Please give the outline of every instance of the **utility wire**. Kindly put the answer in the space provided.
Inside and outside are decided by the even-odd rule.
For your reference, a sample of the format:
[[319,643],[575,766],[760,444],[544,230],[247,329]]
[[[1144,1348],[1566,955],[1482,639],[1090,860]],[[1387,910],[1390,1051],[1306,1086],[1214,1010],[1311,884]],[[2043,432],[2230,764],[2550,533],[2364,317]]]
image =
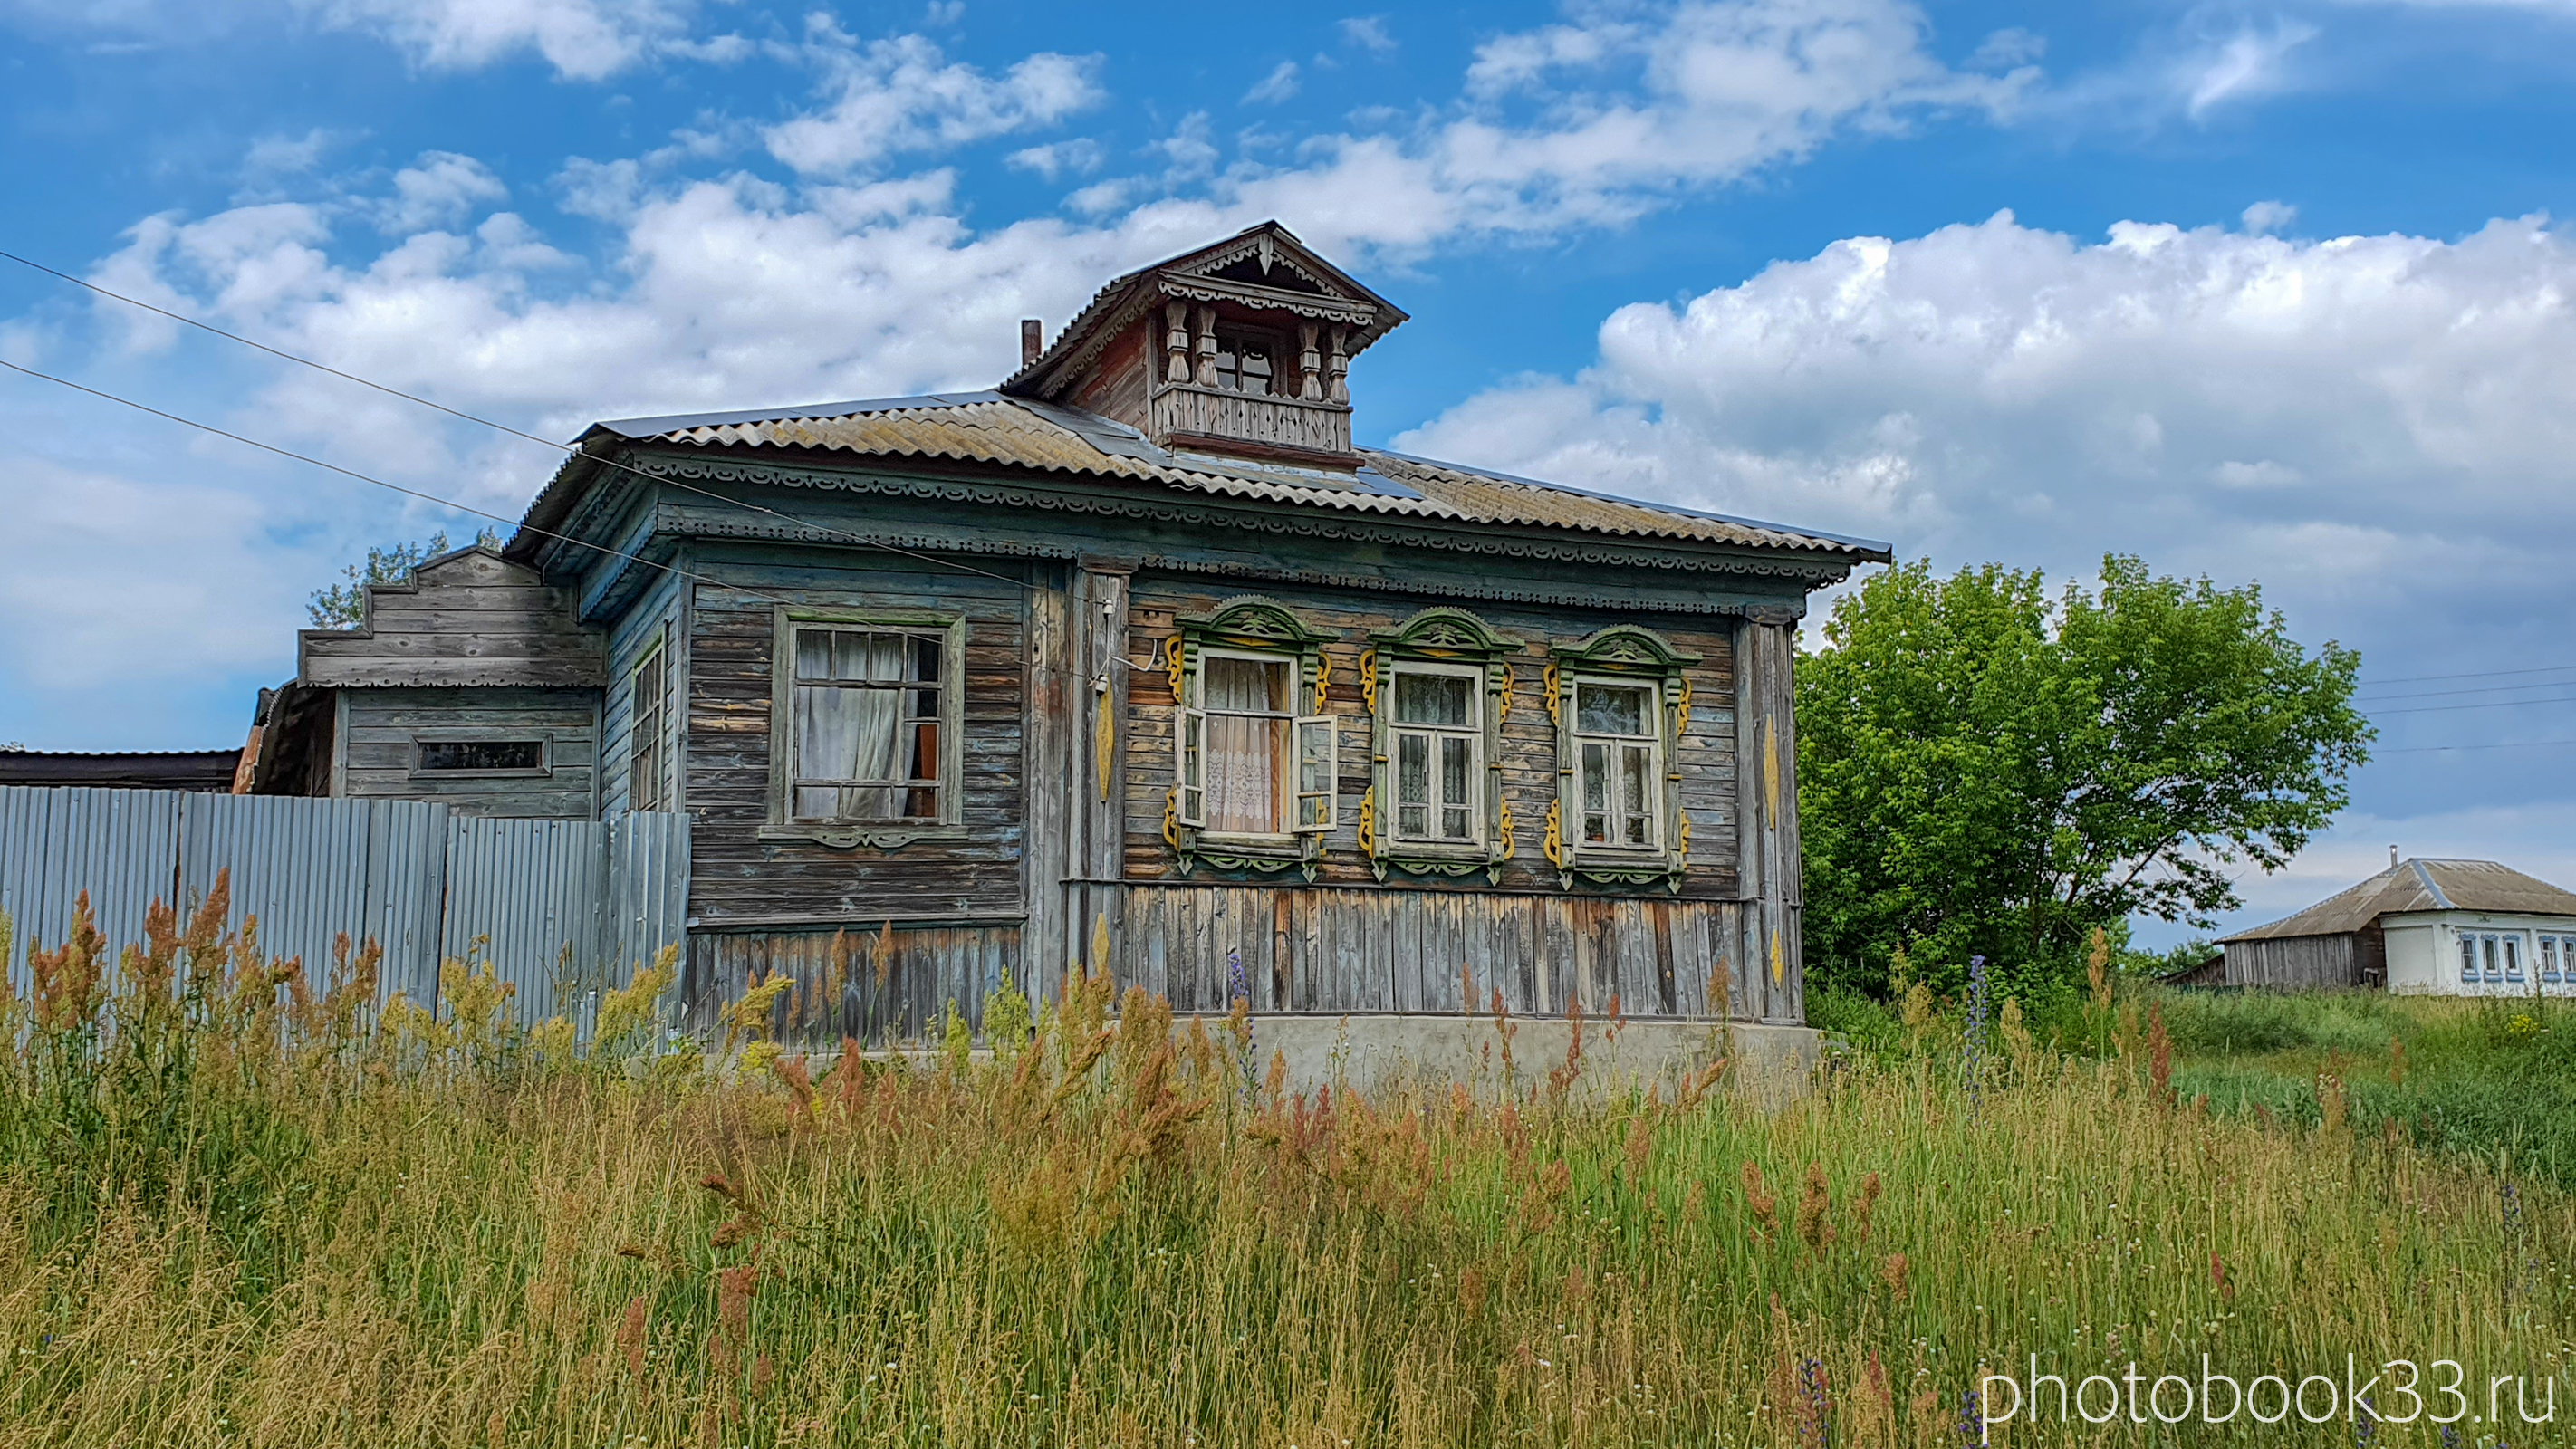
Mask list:
[[[428,492],[400,485],[350,468],[156,408],[142,402],[0,359],[0,367],[237,443],[456,511],[502,523],[513,522],[509,518]],[[762,603],[793,607],[793,601],[558,532],[522,523],[517,526],[535,534],[664,572],[674,577],[725,590]],[[1096,684],[1098,680],[1084,672],[1030,662],[1031,670]],[[1118,654],[1110,661],[1133,670],[1142,668]],[[1002,580],[1025,588],[1025,580]]]
[[2379,718],[2387,716],[2428,712],[2443,712],[2504,707],[2519,707],[2537,705],[2576,704],[2576,698],[2555,698],[2549,699],[2512,700],[2465,704],[2413,707],[2401,709],[2362,712],[2367,718]]
[[[462,420],[570,455],[580,455],[578,446],[560,443],[283,350],[107,288],[8,251],[0,250],[1,257],[103,296],[284,360]],[[612,459],[594,458],[601,465],[622,470],[650,480],[915,559],[1021,586],[1027,581],[918,552],[676,480]],[[534,530],[550,538],[562,536]]]
[[2358,688],[2369,689],[2391,684],[2427,682],[2483,677],[2502,677],[2576,670],[2576,663],[2559,665],[2530,667],[2506,670],[2473,671],[2464,673],[2377,679],[2361,683]]
[[2576,745],[2576,738],[2550,740],[2407,747],[2373,751],[2375,756],[2379,754],[2467,750],[2510,749]]
[[2556,680],[2525,684],[2467,687],[2365,697],[2356,695],[2356,703],[2377,703],[2401,700],[2453,696],[2475,693],[2499,693],[2522,692],[2576,686],[2576,680]]

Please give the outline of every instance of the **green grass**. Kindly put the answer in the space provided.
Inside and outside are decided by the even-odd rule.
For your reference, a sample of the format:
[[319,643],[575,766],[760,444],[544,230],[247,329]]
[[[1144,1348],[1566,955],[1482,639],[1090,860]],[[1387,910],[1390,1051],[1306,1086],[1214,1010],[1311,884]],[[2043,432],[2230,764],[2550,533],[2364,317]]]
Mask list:
[[[1110,1032],[1105,975],[988,1062],[953,1049],[924,1064],[842,1062],[818,1082],[739,1021],[738,1053],[662,1053],[641,1028],[661,978],[609,1006],[604,1041],[579,1048],[560,1027],[515,1030],[488,978],[453,978],[447,1017],[306,1000],[267,963],[164,921],[117,1002],[58,960],[0,1077],[0,1445],[327,1446],[1280,1445],[1959,1445],[1959,1395],[2033,1353],[2058,1372],[2268,1371],[2341,1373],[2345,1355],[2458,1359],[2477,1374],[2557,1375],[2561,1418],[2576,1412],[2576,1200],[2543,1184],[2508,1184],[2473,1155],[2249,1103],[2282,1072],[2201,1058],[2175,1072],[2242,1070],[2244,1111],[2160,1091],[2142,1048],[2095,1060],[2001,1033],[1983,1072],[1965,1077],[1944,1023],[1884,1019],[1884,1052],[1845,1056],[1802,1101],[1765,1112],[1713,1082],[1706,1093],[1538,1078],[1501,1091],[1297,1098],[1261,1084],[1260,1021],[1180,1023],[1132,992]],[[2128,1423],[1998,1432],[1995,1443],[2167,1444],[2173,1431]],[[2353,1426],[2289,1424],[2255,1441],[2351,1445]],[[2276,1036],[2267,1054],[2321,1049]]]

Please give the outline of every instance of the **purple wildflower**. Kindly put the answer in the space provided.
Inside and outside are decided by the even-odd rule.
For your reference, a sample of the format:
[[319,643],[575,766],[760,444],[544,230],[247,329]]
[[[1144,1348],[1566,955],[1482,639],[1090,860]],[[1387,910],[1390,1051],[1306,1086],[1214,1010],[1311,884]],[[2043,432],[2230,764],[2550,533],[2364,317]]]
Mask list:
[[[1986,1426],[1979,1393],[1973,1389],[1962,1392],[1959,1425],[1962,1438],[1965,1443],[1982,1447],[1987,1443]],[[1974,959],[1982,963],[1982,957]]]
[[1800,1440],[1823,1449],[1831,1444],[1829,1401],[1825,1381],[1824,1367],[1819,1360],[1809,1358],[1801,1361],[1799,1379],[1803,1408],[1800,1426]]
[[1981,1085],[1988,1052],[1988,1026],[1991,1019],[1990,984],[1985,955],[1972,955],[1969,967],[1969,988],[1964,1053],[1967,1084],[1973,1112],[1980,1102]]

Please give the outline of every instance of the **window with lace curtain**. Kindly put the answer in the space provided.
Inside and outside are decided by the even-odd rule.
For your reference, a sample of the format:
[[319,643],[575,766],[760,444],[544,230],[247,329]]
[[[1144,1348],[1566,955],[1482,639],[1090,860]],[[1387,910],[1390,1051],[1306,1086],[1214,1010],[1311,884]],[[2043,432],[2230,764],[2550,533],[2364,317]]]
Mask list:
[[1181,820],[1217,835],[1273,835],[1329,830],[1334,814],[1334,730],[1329,717],[1301,716],[1295,707],[1299,684],[1299,662],[1295,657],[1205,650],[1193,681],[1194,705],[1183,712]]
[[936,826],[957,822],[960,698],[958,668],[963,624],[945,616],[812,614],[782,609],[773,728],[773,823],[787,827]]

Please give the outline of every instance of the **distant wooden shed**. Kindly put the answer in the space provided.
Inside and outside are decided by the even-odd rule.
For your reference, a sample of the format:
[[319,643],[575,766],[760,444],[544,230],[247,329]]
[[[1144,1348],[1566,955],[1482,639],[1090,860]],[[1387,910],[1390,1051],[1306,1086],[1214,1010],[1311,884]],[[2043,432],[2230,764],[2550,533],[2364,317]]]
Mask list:
[[0,786],[78,786],[211,792],[230,792],[242,750],[232,748],[202,751],[100,752],[0,751]]
[[2429,994],[2576,994],[2576,894],[2490,860],[2407,859],[2291,917],[2222,939],[2225,985],[2287,989],[2366,987]]

